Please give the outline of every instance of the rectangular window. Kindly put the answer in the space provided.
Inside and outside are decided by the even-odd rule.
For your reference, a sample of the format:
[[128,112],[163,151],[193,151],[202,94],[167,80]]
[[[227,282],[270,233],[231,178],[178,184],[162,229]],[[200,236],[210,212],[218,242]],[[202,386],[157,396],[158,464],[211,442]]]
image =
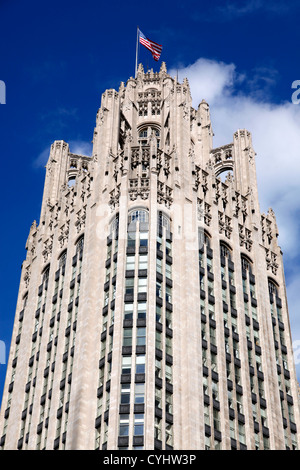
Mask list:
[[141,404],[145,402],[145,384],[143,383],[138,383],[136,384],[135,385],[135,399],[134,403],[137,404]]
[[166,364],[165,368],[165,372],[166,382],[171,383],[172,383],[172,366],[167,364]]
[[137,356],[136,357],[136,374],[141,374],[145,373],[145,356],[143,355],[139,355]]
[[134,270],[135,268],[135,257],[134,255],[130,255],[126,257],[126,270]]
[[157,387],[155,389],[155,407],[163,409],[162,408],[162,389]]
[[156,306],[156,322],[161,322],[162,312],[162,307],[157,305]]
[[209,272],[213,272],[212,260],[211,258],[207,258],[207,271]]
[[123,346],[132,346],[132,328],[124,328],[123,333]]
[[120,436],[128,436],[129,434],[129,414],[121,414],[120,416],[119,433]]
[[147,247],[148,245],[148,232],[141,232],[140,235],[140,247]]
[[131,247],[129,248],[135,247],[136,237],[136,233],[134,232],[128,232],[127,247]]
[[140,319],[144,319],[146,318],[147,304],[143,302],[139,302],[138,305],[137,318]]
[[134,293],[134,278],[126,278],[125,287],[125,294],[129,295],[133,295]]
[[166,310],[166,327],[172,329],[172,313],[168,310]]
[[159,257],[156,261],[156,271],[161,274],[162,274],[162,261]]
[[122,384],[121,387],[121,404],[129,404],[130,402],[130,384]]
[[161,237],[157,237],[157,250],[163,251],[162,250],[162,239]]
[[166,255],[171,256],[172,256],[172,250],[171,243],[170,241],[166,241]]
[[156,296],[162,298],[162,286],[161,282],[156,282]]
[[166,423],[165,431],[166,433],[166,445],[173,446],[173,428],[172,424],[168,423]]
[[172,279],[172,265],[168,263],[166,263],[165,268],[165,274],[167,278]]
[[207,281],[208,291],[208,295],[212,295],[213,297],[214,293],[214,285],[213,281],[209,280]]
[[166,287],[166,302],[171,303],[172,303],[172,291],[171,287],[167,286]]
[[124,310],[124,319],[127,320],[132,320],[133,316],[133,304],[131,303],[125,303]]
[[147,278],[139,278],[138,281],[138,293],[146,293],[147,291]]
[[147,269],[148,265],[148,256],[146,255],[140,255],[139,258],[139,269],[142,270],[143,270]]
[[155,345],[156,349],[158,349],[162,350],[162,333],[160,331],[156,331],[156,340]]
[[122,358],[122,374],[130,374],[131,372],[131,357],[129,356],[125,356],[123,357]]
[[146,343],[146,328],[144,327],[138,327],[137,330],[137,340],[136,344],[139,346],[145,345]]
[[161,378],[162,373],[161,370],[161,360],[157,359],[155,359],[155,377],[157,378]]
[[140,436],[144,434],[144,414],[135,414],[134,417],[134,436]]
[[255,291],[255,287],[254,285],[250,283],[250,292],[251,298],[255,299],[256,297]]
[[162,423],[160,418],[156,417],[155,417],[154,434],[155,439],[160,440],[162,440]]
[[171,338],[168,336],[166,336],[166,343],[165,341],[166,349],[166,353],[170,355],[172,355],[172,338]]
[[165,398],[166,402],[166,412],[170,414],[173,414],[173,398],[172,393],[171,393],[167,391],[166,392]]

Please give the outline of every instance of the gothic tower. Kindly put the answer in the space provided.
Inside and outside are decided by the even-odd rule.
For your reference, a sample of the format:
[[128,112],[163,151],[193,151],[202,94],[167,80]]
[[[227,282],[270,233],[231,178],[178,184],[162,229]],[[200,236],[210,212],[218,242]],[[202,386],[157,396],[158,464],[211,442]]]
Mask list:
[[188,80],[179,83],[168,74],[164,62],[158,74],[138,67],[137,76],[120,85],[119,91],[109,89],[103,93],[94,131],[92,156],[74,155],[65,141],[54,141],[47,165],[40,221],[32,224],[26,246],[27,252],[22,268],[17,307],[0,418],[0,446],[4,449],[191,449],[298,449],[299,408],[281,249],[277,243],[278,230],[272,208],[265,215],[260,212],[256,179],[255,155],[249,130],[236,130],[232,142],[214,149],[209,106],[204,100],[194,110]]

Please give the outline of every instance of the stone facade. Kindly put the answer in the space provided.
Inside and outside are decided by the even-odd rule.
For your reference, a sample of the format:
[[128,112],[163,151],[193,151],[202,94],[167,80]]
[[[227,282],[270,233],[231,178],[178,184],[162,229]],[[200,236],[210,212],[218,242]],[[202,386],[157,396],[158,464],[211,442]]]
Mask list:
[[299,448],[297,430],[299,423],[298,387],[294,366],[281,250],[277,243],[278,230],[273,209],[261,215],[257,191],[255,155],[248,130],[238,130],[229,144],[214,149],[209,106],[204,100],[194,110],[187,79],[180,83],[169,75],[163,62],[159,73],[145,72],[140,64],[136,76],[121,84],[119,90],[105,90],[96,119],[92,157],[72,154],[66,141],[54,141],[47,165],[40,222],[32,224],[26,245],[27,255],[22,267],[18,300],[0,419],[0,447],[6,449],[274,449]]

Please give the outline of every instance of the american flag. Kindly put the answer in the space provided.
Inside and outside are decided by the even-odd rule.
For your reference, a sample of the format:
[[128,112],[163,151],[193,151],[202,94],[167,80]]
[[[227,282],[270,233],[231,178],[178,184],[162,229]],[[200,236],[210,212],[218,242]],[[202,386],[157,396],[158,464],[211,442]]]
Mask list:
[[139,42],[147,48],[151,52],[154,59],[154,60],[158,61],[160,57],[162,49],[162,45],[157,44],[157,43],[152,41],[149,39],[139,30]]

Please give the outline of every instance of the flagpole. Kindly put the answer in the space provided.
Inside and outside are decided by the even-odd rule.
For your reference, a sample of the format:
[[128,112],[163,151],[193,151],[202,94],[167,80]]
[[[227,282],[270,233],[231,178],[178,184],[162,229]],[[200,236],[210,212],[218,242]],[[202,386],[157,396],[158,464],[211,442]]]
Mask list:
[[138,48],[139,40],[138,42],[139,36],[139,27],[137,27],[137,34],[136,49],[136,56],[135,71],[135,79],[137,75],[138,59]]

